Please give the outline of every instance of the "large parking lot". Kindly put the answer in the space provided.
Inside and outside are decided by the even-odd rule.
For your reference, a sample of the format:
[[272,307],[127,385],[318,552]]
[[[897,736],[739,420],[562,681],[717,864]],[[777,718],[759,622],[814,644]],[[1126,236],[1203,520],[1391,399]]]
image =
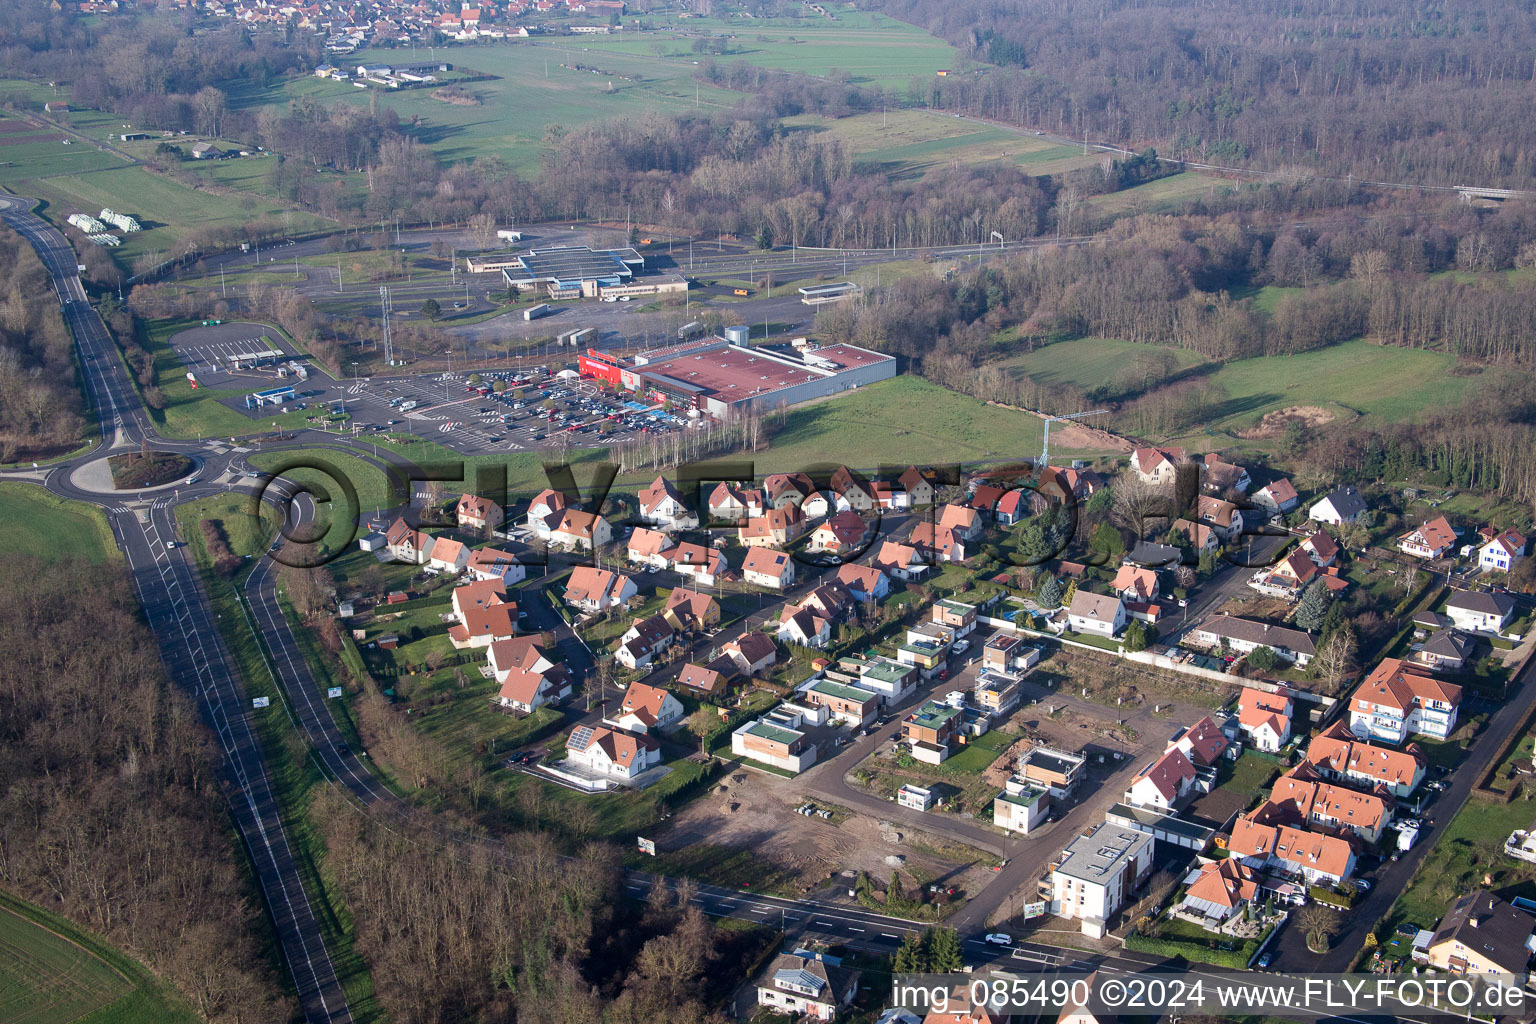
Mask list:
[[[482,371],[475,386],[462,374],[343,381],[333,388],[326,401],[337,407],[342,391],[351,422],[362,436],[378,431],[411,433],[442,443],[467,454],[557,446],[567,437],[574,446],[590,447],[630,438],[685,429],[687,418],[666,413],[658,406],[642,406],[629,396],[602,389],[594,382],[554,378],[534,367],[533,371]],[[604,423],[612,424],[609,433],[599,431]]]
[[[262,324],[242,322],[225,322],[188,328],[173,335],[169,342],[186,369],[195,374],[200,386],[265,388],[276,384],[276,362],[300,357],[278,332]],[[251,357],[267,352],[278,352],[282,355],[257,360]]]

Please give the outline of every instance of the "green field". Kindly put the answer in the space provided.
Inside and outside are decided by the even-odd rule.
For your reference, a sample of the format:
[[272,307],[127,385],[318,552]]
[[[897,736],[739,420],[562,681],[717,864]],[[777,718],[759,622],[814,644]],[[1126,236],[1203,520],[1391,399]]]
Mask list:
[[895,110],[830,120],[809,114],[785,119],[791,129],[813,132],[818,140],[843,141],[863,169],[890,174],[916,175],[958,160],[966,164],[1008,159],[1033,174],[1054,173],[1098,163],[1100,155],[1083,155],[1080,148],[1063,145],[1032,135],[928,110]]
[[237,227],[256,220],[285,218],[293,231],[307,231],[329,223],[308,213],[290,211],[272,200],[241,194],[219,194],[189,187],[139,167],[121,167],[111,170],[74,177],[52,177],[28,183],[23,190],[50,200],[56,206],[48,211],[50,218],[61,224],[71,211],[78,210],[95,215],[105,206],[137,218],[146,230],[121,236],[124,244],[113,252],[120,258],[129,260],[146,253],[167,251],[188,229],[223,226]]
[[79,558],[95,563],[118,559],[119,553],[104,512],[93,506],[56,497],[34,484],[0,482],[0,515],[9,525],[0,538],[0,553],[8,555],[32,555],[51,561]]
[[12,1024],[181,1024],[195,1020],[195,1015],[161,990],[162,986],[139,964],[49,913],[0,894],[0,1021]]
[[790,471],[828,462],[869,469],[884,464],[925,464],[990,458],[1009,459],[1039,453],[1042,441],[1042,421],[1030,415],[994,407],[908,374],[827,400],[790,410],[785,427],[775,432],[771,449],[756,456],[758,472]]
[[[614,53],[646,54],[683,63],[712,59],[719,65],[739,63],[821,77],[844,72],[854,84],[904,89],[914,76],[933,76],[938,70],[956,67],[963,59],[955,48],[913,26],[882,15],[857,11],[851,4],[825,4],[836,20],[808,14],[805,18],[703,17],[671,22],[643,17],[636,20],[657,30],[583,39],[583,47]],[[728,36],[726,52],[707,57],[692,51],[692,41],[704,35]]]
[[1218,192],[1235,187],[1233,183],[1220,178],[1191,171],[1186,171],[1117,192],[1093,197],[1087,203],[1101,213],[1126,213],[1159,212],[1174,209],[1193,197],[1214,191]]
[[1069,386],[1085,391],[1112,383],[1131,366],[1136,355],[1171,355],[1180,371],[1203,361],[1198,355],[1188,350],[1130,342],[1117,339],[1089,338],[1060,341],[1006,359],[1000,363],[1016,376],[1027,376],[1045,386]]
[[1459,402],[1469,380],[1448,375],[1456,360],[1446,354],[1375,345],[1362,341],[1354,341],[1296,355],[1254,358],[1228,363],[1208,378],[1224,390],[1226,399],[1212,427],[1223,430],[1247,427],[1266,412],[1295,405],[1338,405],[1393,422],[1409,421],[1427,409]]

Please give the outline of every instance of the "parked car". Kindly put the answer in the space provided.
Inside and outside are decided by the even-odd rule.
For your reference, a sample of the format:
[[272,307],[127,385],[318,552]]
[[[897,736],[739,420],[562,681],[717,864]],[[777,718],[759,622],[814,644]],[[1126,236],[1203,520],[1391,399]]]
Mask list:
[[1272,954],[1267,952],[1259,958],[1255,966],[1260,969],[1267,969],[1272,962]]
[[985,941],[990,944],[1004,946],[1011,946],[1013,941],[1010,935],[1002,933],[990,933],[985,936]]

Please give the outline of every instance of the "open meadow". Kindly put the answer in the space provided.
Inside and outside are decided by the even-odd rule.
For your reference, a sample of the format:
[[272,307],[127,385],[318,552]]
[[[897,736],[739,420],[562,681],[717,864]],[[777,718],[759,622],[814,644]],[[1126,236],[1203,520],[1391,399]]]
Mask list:
[[103,512],[94,506],[58,498],[34,483],[0,482],[0,516],[8,525],[7,530],[0,534],[0,554],[36,556],[52,562],[78,558],[95,564],[118,559],[119,553],[109,525]]
[[[645,54],[690,64],[708,59],[720,65],[738,63],[815,76],[846,74],[853,84],[890,89],[905,89],[914,76],[933,76],[938,70],[955,68],[963,59],[953,47],[913,26],[879,14],[859,11],[851,4],[823,4],[834,17],[762,18],[744,14],[676,19],[666,16],[637,18],[650,31],[633,31],[581,40],[594,51]],[[693,51],[693,42],[707,36],[724,37],[724,52],[704,54]]]

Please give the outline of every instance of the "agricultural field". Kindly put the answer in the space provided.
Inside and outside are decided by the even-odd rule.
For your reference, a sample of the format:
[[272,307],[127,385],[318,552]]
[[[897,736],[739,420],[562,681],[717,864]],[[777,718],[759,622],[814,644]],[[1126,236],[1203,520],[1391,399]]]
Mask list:
[[50,126],[31,123],[15,116],[0,117],[0,183],[9,184],[31,178],[55,175],[73,175],[105,168],[118,168],[124,165],[120,157],[102,151]]
[[38,556],[51,563],[77,557],[95,564],[118,559],[119,552],[104,513],[94,506],[58,498],[36,484],[0,483],[0,516],[9,526],[0,536],[0,554]]
[[163,993],[151,974],[129,958],[80,932],[54,916],[8,897],[0,897],[0,1021],[34,1024],[179,1024],[197,1019],[189,1010]]
[[216,226],[239,226],[257,220],[284,218],[294,231],[308,231],[328,224],[312,214],[290,210],[275,201],[244,194],[219,194],[186,186],[140,167],[120,167],[87,175],[50,177],[29,183],[24,190],[52,201],[49,217],[61,225],[71,211],[79,210],[94,215],[105,207],[136,217],[145,230],[121,236],[124,244],[114,252],[127,261],[147,253],[167,251],[186,230]]
[[[762,18],[742,16],[690,18],[684,22],[640,17],[639,22],[655,30],[582,40],[594,52],[646,54],[662,59],[689,63],[709,59],[720,65],[738,63],[815,76],[845,73],[854,85],[904,90],[915,76],[932,77],[938,70],[956,67],[963,59],[952,46],[912,26],[878,14],[857,11],[852,5],[828,4],[836,20],[812,16],[804,18]],[[727,37],[726,52],[707,56],[692,51],[693,41],[706,35]]]

